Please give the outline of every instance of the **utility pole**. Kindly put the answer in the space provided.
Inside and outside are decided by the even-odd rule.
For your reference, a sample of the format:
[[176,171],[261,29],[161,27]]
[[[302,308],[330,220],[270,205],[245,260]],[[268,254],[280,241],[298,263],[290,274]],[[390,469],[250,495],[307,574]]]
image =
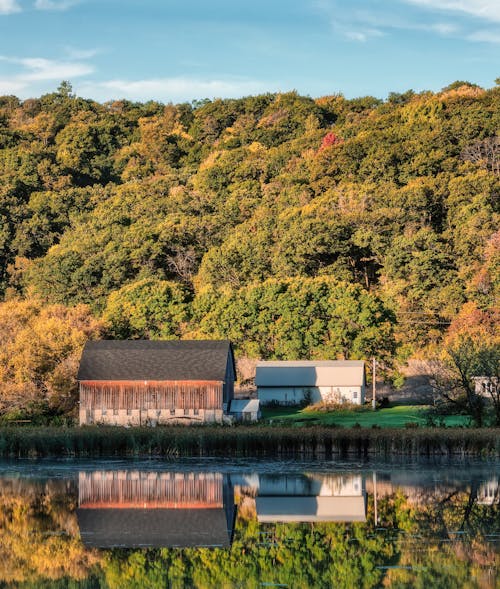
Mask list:
[[375,412],[376,408],[376,362],[375,357],[372,357],[372,408]]

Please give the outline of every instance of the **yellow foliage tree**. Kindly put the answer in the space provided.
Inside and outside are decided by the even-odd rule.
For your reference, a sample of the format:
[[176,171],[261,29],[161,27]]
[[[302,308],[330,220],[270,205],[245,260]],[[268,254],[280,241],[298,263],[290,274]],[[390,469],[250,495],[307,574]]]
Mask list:
[[0,304],[0,414],[30,414],[35,408],[49,411],[56,414],[70,414],[76,405],[76,375],[80,356],[83,346],[87,340],[99,337],[104,331],[104,322],[94,318],[86,305],[80,305],[70,308],[60,305],[44,305],[39,299],[11,300]]

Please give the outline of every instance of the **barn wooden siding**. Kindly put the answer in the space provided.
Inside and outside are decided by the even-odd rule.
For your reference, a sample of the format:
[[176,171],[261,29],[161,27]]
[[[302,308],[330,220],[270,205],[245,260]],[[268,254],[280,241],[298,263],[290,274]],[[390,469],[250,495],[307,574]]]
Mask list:
[[79,508],[187,508],[194,509],[223,507],[223,475],[219,473],[202,473],[198,474],[184,473],[156,473],[120,471],[119,472],[80,472],[79,477]]
[[149,410],[202,409],[221,409],[223,401],[223,383],[211,381],[149,381],[145,382],[127,381],[80,381],[80,408],[88,410],[102,409],[117,410]]

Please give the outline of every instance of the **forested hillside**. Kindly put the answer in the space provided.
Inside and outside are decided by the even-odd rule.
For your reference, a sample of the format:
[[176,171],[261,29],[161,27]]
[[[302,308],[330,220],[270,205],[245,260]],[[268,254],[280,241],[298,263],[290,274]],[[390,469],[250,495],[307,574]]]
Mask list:
[[488,90],[458,82],[440,92],[391,94],[385,102],[369,96],[351,100],[336,95],[315,99],[291,93],[173,105],[119,101],[101,104],[74,96],[65,82],[56,93],[24,101],[11,96],[0,97],[0,292],[5,302],[0,304],[0,381],[4,384],[2,400],[16,398],[20,406],[27,384],[61,403],[61,391],[67,391],[81,346],[87,337],[148,338],[231,338],[240,355],[270,358],[367,358],[374,354],[389,365],[395,355],[408,356],[438,342],[458,313],[492,324],[500,293],[500,146],[500,86]]

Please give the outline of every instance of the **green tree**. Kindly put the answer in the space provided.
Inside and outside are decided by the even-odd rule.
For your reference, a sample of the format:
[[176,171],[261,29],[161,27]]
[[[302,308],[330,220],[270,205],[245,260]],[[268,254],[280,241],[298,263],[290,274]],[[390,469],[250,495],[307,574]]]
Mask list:
[[102,317],[110,324],[110,334],[117,339],[132,339],[136,338],[151,339],[176,339],[180,337],[189,316],[188,293],[186,288],[181,285],[171,282],[152,279],[144,279],[125,286],[109,295]]

